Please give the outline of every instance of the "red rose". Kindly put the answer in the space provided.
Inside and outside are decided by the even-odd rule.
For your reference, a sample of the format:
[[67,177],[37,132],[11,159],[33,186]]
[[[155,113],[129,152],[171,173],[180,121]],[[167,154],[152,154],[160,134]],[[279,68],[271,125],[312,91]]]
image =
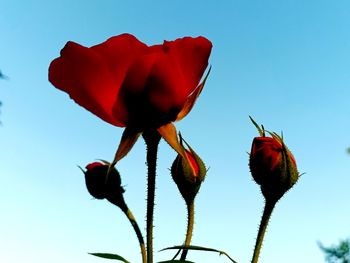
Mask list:
[[277,201],[287,191],[295,184],[299,176],[297,169],[296,162],[292,154],[285,145],[281,137],[274,133],[272,134],[273,138],[263,136],[254,138],[252,145],[249,164],[251,173],[254,179],[261,187],[262,192],[266,198],[271,198]]
[[[62,50],[60,57],[53,60],[49,68],[49,81],[56,87],[68,93],[73,100],[102,119],[116,126],[134,128],[139,131],[148,128],[158,128],[163,125],[183,117],[183,113],[179,114],[185,107],[189,97],[196,89],[208,64],[208,60],[212,46],[211,42],[203,37],[192,38],[188,37],[178,39],[174,41],[166,41],[161,45],[148,46],[129,34],[124,34],[110,38],[101,44],[88,48],[73,42],[68,42]],[[186,115],[190,109],[187,109]]]

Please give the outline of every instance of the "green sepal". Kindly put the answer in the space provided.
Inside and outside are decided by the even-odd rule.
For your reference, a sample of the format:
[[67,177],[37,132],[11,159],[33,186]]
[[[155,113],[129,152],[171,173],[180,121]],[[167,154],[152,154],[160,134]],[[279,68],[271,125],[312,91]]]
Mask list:
[[127,127],[123,132],[122,136],[113,160],[110,166],[108,173],[109,175],[109,172],[117,163],[119,161],[127,155],[133,147],[136,142],[141,134],[141,132]]
[[130,263],[130,262],[126,260],[126,259],[121,256],[116,254],[104,253],[88,253],[91,255],[102,258],[114,260],[118,260],[123,262],[126,263]]
[[275,181],[275,184],[271,184],[271,182],[267,184],[262,184],[261,187],[262,192],[266,199],[269,199],[276,202],[290,189],[291,189],[298,180],[300,175],[295,164],[292,160],[292,153],[285,144],[283,140],[283,135],[279,135],[275,132],[266,131],[271,135],[272,138],[281,143],[282,147],[282,159],[280,168],[280,172],[281,176],[279,181]]
[[[205,164],[203,161],[193,149],[186,141],[179,132],[180,142],[182,146],[184,142],[185,144],[193,156],[196,161],[197,165],[198,165],[199,171],[198,175],[196,177],[196,182],[198,182],[202,183],[205,179],[205,178],[207,171]],[[186,161],[186,160],[182,159],[184,166]],[[192,181],[193,179],[187,177],[188,180]],[[190,165],[187,161],[187,165],[190,166]]]
[[265,137],[265,131],[263,125],[261,125],[261,127],[257,124],[255,120],[250,116],[249,117],[250,119],[253,124],[257,129],[259,133],[259,134],[261,137]]
[[282,144],[283,154],[285,156],[286,164],[285,163],[286,168],[285,168],[288,175],[287,178],[288,181],[285,182],[288,189],[286,190],[288,190],[294,186],[294,185],[298,180],[300,176],[296,166],[292,160],[291,153],[287,147],[282,140]]

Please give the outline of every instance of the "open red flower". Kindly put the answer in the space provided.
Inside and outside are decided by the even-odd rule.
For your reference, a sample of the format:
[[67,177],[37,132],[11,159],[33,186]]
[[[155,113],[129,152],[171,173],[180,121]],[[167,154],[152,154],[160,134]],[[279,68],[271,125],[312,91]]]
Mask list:
[[113,37],[102,43],[88,48],[69,41],[61,51],[61,56],[52,61],[49,68],[49,81],[57,88],[66,92],[77,103],[110,124],[121,127],[126,127],[117,150],[112,166],[129,152],[142,132],[149,129],[157,129],[163,138],[181,155],[185,157],[185,152],[179,142],[173,122],[181,119],[189,113],[202,90],[209,72],[201,84],[200,81],[207,67],[212,45],[210,41],[203,37],[186,37],[171,41],[166,41],[161,45],[148,46],[129,34],[123,34]]
[[49,68],[49,80],[55,87],[68,93],[73,100],[102,119],[116,126],[123,127],[129,127],[141,131],[148,128],[157,128],[184,116],[189,110],[185,114],[181,111],[188,107],[188,100],[196,90],[207,66],[212,46],[211,42],[203,37],[192,38],[188,37],[181,38],[174,41],[166,41],[161,45],[148,46],[129,34],[122,34],[111,38],[101,44],[88,48],[73,42],[68,42],[62,50],[60,57],[53,60]]

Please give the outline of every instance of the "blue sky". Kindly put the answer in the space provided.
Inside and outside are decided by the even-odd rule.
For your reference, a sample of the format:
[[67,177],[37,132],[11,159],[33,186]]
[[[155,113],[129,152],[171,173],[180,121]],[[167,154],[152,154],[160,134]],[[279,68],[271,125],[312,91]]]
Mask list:
[[[98,158],[111,160],[123,130],[109,125],[77,105],[64,93],[54,88],[47,80],[47,67],[68,40],[87,46],[95,45],[114,35],[128,32],[150,45],[184,36],[206,36],[214,45],[210,61],[212,70],[205,88],[192,112],[176,126],[210,168],[196,202],[196,220],[193,243],[224,250],[240,263],[250,262],[264,201],[258,187],[251,178],[248,167],[248,153],[253,138],[257,133],[247,117],[251,115],[268,129],[277,132],[283,131],[285,142],[295,155],[300,172],[305,172],[297,184],[277,205],[272,217],[263,247],[260,262],[323,262],[323,256],[316,243],[318,239],[328,246],[349,235],[349,184],[350,156],[345,153],[350,143],[349,131],[350,65],[350,2],[343,0],[335,1],[317,0],[256,1],[131,1],[73,1],[14,0],[1,2],[0,20],[1,30],[0,53],[0,68],[10,79],[0,81],[1,118],[0,137],[0,177],[2,189],[0,193],[0,261],[8,263],[77,262],[93,263],[106,261],[88,255],[87,252],[104,252],[119,253],[132,262],[141,262],[137,242],[127,221],[119,210],[106,202],[91,199],[85,188],[84,179],[77,165],[84,166]],[[176,155],[163,141],[160,145],[157,185],[155,224],[155,251],[183,242],[186,222],[184,203],[171,179],[168,169]],[[125,198],[144,230],[146,169],[144,143],[140,139],[130,154],[117,165],[126,189]],[[229,261],[215,254],[191,252],[188,259],[203,263]],[[173,253],[156,252],[156,261],[169,259]]]

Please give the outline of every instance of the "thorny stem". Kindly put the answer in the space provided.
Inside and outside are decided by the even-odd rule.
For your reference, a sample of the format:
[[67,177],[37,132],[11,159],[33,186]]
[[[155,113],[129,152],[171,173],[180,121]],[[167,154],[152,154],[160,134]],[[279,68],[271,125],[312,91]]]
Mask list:
[[153,221],[154,207],[156,175],[156,166],[158,145],[161,137],[159,133],[155,130],[147,130],[143,132],[143,136],[147,146],[147,158],[148,174],[147,181],[148,179],[147,200],[147,212],[146,221],[147,243],[147,263],[153,263]]
[[[194,201],[190,201],[192,202],[186,203],[187,206],[188,218],[187,232],[186,235],[185,242],[184,246],[190,246],[191,241],[193,232],[194,220]],[[185,260],[188,252],[187,248],[186,250],[185,248],[182,252],[180,259],[181,260]]]
[[251,263],[257,263],[262,245],[265,233],[273,210],[276,203],[276,201],[274,201],[266,200],[264,210],[260,224],[258,234],[256,241],[253,257]]

